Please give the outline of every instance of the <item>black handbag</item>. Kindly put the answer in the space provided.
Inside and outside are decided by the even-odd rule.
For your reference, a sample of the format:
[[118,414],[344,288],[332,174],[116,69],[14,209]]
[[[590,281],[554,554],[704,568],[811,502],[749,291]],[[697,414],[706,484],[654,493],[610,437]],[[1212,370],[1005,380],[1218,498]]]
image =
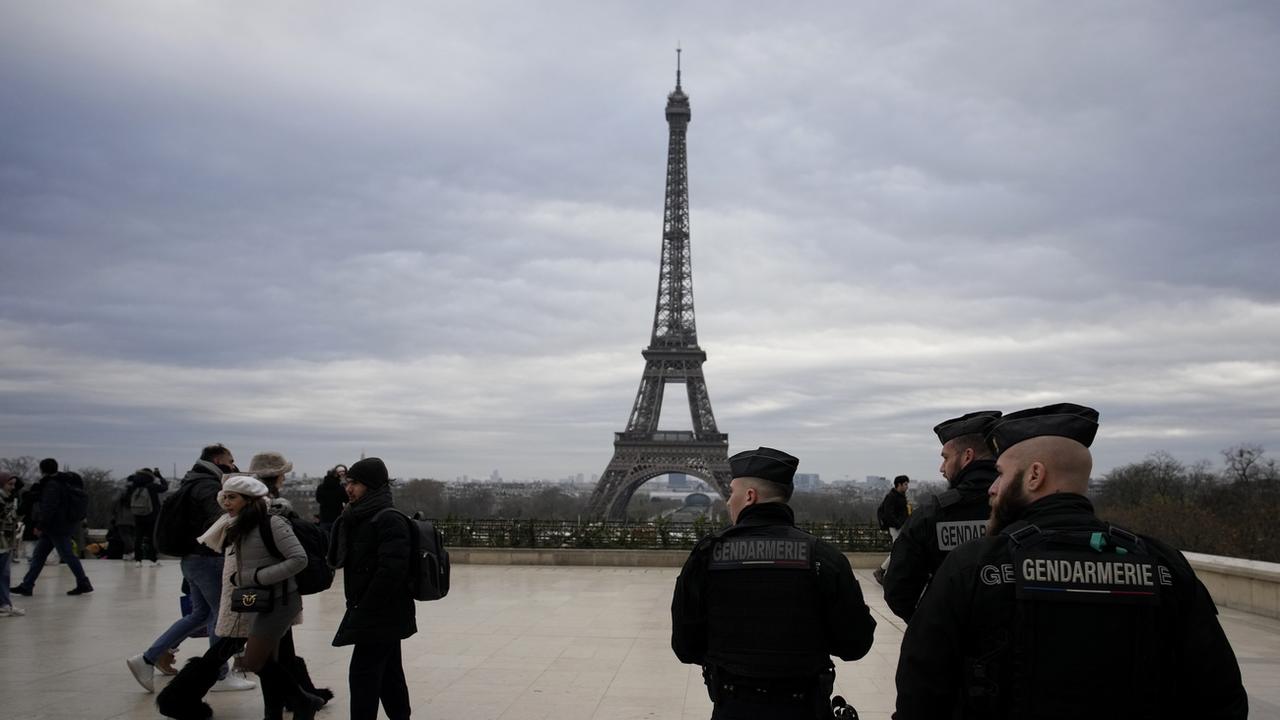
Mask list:
[[243,587],[241,588],[233,588],[231,594],[231,611],[242,613],[261,613],[270,612],[274,605],[274,592],[273,588],[251,587]]
[[[239,613],[263,613],[270,612],[274,605],[274,589],[254,586],[233,587],[231,593],[231,611]],[[241,567],[239,555],[237,552],[237,570],[235,574],[235,579],[241,578]]]

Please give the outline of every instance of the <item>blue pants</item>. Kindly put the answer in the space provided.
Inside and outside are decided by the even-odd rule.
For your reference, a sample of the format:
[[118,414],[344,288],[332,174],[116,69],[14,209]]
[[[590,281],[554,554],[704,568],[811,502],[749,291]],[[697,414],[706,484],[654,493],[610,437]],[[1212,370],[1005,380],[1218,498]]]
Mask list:
[[[176,621],[144,652],[144,658],[152,664],[163,653],[178,646],[181,642],[202,626],[207,628],[209,643],[211,647],[219,640],[215,632],[220,602],[224,558],[220,556],[186,555],[181,559],[181,571],[188,584],[192,603],[192,612]],[[222,674],[225,675],[225,665]]]
[[90,585],[81,563],[72,550],[71,539],[70,535],[62,535],[52,536],[45,532],[38,539],[31,557],[30,566],[22,582],[22,586],[29,589],[34,588],[34,583],[40,574],[51,551],[55,549],[64,564],[69,567],[76,579],[78,587]]

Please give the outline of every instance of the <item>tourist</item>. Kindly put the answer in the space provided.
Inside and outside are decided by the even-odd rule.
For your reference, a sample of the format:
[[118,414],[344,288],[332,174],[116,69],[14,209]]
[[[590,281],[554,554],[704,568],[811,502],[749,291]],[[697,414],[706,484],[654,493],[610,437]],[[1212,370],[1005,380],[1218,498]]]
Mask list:
[[10,588],[12,593],[29,596],[33,594],[35,583],[42,571],[49,553],[56,549],[60,559],[72,572],[76,580],[76,586],[65,594],[74,596],[92,593],[93,587],[73,549],[71,536],[82,525],[87,509],[87,498],[82,480],[77,473],[60,472],[56,459],[46,458],[38,463],[42,474],[40,504],[35,516],[35,533],[37,540],[27,572],[19,585]]
[[17,478],[8,473],[0,473],[0,617],[12,617],[25,615],[25,611],[12,604],[9,591],[11,557],[18,542],[18,523],[16,490]]
[[390,720],[403,720],[410,717],[410,701],[402,662],[401,641],[416,633],[415,603],[408,586],[411,556],[410,524],[397,512],[381,512],[394,507],[388,471],[381,459],[369,457],[351,465],[346,475],[346,492],[350,501],[335,523],[331,536],[329,559],[334,568],[344,568],[344,586],[347,608],[333,641],[334,646],[354,645],[349,668],[351,720],[375,720],[380,702]]

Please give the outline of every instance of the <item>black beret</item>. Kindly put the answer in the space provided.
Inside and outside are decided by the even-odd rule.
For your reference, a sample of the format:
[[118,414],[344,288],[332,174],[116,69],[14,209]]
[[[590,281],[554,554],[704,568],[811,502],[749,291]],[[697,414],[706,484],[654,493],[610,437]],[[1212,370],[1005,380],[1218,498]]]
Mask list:
[[997,456],[1014,445],[1029,439],[1042,436],[1058,436],[1067,438],[1089,447],[1096,436],[1099,414],[1095,409],[1070,403],[1062,403],[1036,408],[1028,409],[1005,415],[988,429],[985,438],[988,445]]
[[974,434],[982,435],[1003,414],[999,410],[986,410],[973,412],[944,421],[933,428],[941,443],[944,444],[957,437]]
[[372,490],[389,484],[389,472],[381,459],[375,457],[363,459],[351,465],[348,469],[346,477],[348,482],[357,482],[364,485]]
[[791,486],[799,462],[798,458],[776,449],[765,447],[760,447],[755,450],[741,452],[729,458],[732,477],[754,477]]

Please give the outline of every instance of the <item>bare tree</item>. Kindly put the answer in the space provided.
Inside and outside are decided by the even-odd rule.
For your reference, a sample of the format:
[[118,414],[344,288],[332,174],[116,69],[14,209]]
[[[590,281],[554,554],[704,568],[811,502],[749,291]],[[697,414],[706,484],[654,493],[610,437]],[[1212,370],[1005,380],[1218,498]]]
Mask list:
[[8,473],[26,482],[36,479],[38,464],[36,458],[29,456],[20,456],[11,458],[0,458],[0,471]]

